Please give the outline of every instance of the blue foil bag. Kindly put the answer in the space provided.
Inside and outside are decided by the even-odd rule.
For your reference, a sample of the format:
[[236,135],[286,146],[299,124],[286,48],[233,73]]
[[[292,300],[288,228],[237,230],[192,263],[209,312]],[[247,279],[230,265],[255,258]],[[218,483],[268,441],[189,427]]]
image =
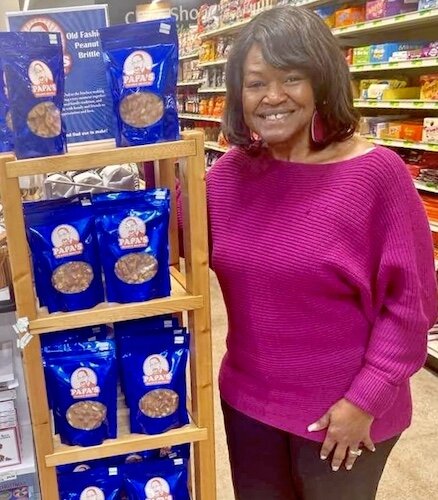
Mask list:
[[186,369],[189,347],[189,335],[164,331],[152,332],[145,336],[136,335],[122,338],[122,375],[125,381],[129,380],[129,384],[125,383],[125,396],[130,412],[130,428],[132,433],[152,434],[159,434],[174,428],[182,427],[189,422],[186,404]]
[[[9,103],[7,95],[7,90],[5,82],[5,76],[3,70],[3,63],[0,54],[0,153],[11,151],[13,151],[13,143],[12,120],[9,108]],[[2,33],[0,33],[1,38]]]
[[176,96],[176,89],[178,66],[178,41],[175,18],[166,19],[115,26],[98,30],[101,37],[104,59],[114,104],[114,113],[117,119],[116,142],[118,147],[140,145],[179,139],[179,127]]
[[101,468],[90,470],[86,470],[79,474],[72,473],[68,474],[63,474],[58,477],[59,490],[60,494],[60,500],[120,500],[123,483],[123,477],[118,469],[109,469],[101,466]]
[[8,98],[13,127],[13,139],[17,158],[21,159],[62,154],[66,152],[66,142],[65,127],[61,115],[64,99],[64,72],[62,46],[60,34],[50,33],[41,33],[16,32],[0,34],[0,51],[2,55],[3,67],[6,79]]
[[93,206],[83,205],[83,201],[78,197],[74,197],[67,200],[63,199],[29,203],[24,204],[25,219],[28,239],[32,254],[37,293],[40,300],[40,305],[45,305],[50,313],[60,311],[72,311],[90,308],[104,301],[104,293],[102,280],[97,237],[95,229]]
[[128,465],[123,468],[123,473],[129,500],[190,500],[190,498],[187,484],[188,480],[187,461],[183,459],[168,460],[152,460],[144,463]]
[[59,432],[62,443],[70,445],[89,446],[97,445],[110,438],[116,438],[117,432],[117,369],[114,343],[110,341],[95,341],[58,345],[59,350],[46,355],[46,372],[49,380],[52,396],[53,411],[56,428]]
[[169,253],[168,246],[169,204],[169,191],[164,188],[144,191],[95,194],[92,199],[96,210],[96,224],[105,277],[106,293],[108,302],[128,303],[145,301],[170,295]]

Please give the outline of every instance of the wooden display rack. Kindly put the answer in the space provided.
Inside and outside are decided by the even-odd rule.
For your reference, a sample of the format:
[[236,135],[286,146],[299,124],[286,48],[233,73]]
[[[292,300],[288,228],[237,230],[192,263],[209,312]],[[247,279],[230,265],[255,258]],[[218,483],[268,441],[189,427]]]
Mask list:
[[[194,444],[194,488],[197,500],[216,500],[215,470],[210,311],[208,239],[203,135],[199,132],[183,133],[183,140],[139,147],[100,149],[90,146],[79,151],[58,156],[23,160],[16,160],[13,155],[0,155],[0,187],[6,225],[18,318],[27,317],[32,340],[23,350],[24,366],[40,480],[42,500],[59,500],[55,466],[190,442]],[[111,164],[149,161],[156,160],[156,185],[169,188],[172,194],[170,230],[170,260],[173,294],[169,297],[141,303],[121,304],[101,304],[90,310],[67,313],[49,314],[38,309],[34,289],[19,186],[19,177],[44,173],[91,169]],[[191,424],[164,434],[151,436],[129,433],[129,428],[119,424],[119,437],[97,446],[83,447],[61,445],[53,434],[42,363],[39,335],[56,331],[183,311],[187,311],[191,338],[190,368],[191,372]],[[179,253],[175,190],[176,158],[187,158],[179,163],[179,173],[183,200],[185,277],[179,271]],[[119,411],[119,418],[128,412]]]

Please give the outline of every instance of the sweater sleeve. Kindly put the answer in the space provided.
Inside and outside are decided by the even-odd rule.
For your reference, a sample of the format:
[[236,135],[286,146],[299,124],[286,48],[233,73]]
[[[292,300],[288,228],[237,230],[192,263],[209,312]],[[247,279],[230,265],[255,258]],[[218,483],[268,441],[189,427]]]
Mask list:
[[432,241],[428,222],[423,206],[405,166],[398,156],[390,154],[389,165],[382,166],[379,182],[378,208],[375,222],[370,228],[370,246],[374,272],[371,284],[374,319],[362,369],[355,378],[345,396],[351,402],[377,418],[382,417],[395,401],[400,386],[424,365],[427,353],[427,331],[434,324],[437,314],[437,294]]

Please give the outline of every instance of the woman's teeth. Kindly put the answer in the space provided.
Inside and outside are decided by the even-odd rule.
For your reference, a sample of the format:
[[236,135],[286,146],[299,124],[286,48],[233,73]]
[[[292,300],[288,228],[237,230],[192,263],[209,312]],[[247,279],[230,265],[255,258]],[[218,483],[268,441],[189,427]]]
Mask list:
[[271,114],[262,115],[263,118],[268,121],[274,121],[279,120],[289,115],[290,113],[288,112],[283,113]]

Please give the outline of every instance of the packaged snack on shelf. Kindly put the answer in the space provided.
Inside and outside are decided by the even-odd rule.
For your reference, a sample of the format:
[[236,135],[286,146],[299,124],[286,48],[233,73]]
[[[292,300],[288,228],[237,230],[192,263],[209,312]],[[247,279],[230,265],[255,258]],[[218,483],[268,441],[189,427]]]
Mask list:
[[418,10],[422,10],[434,8],[438,7],[438,0],[419,0]]
[[13,149],[13,141],[12,120],[9,108],[9,103],[7,95],[7,88],[5,84],[5,78],[3,70],[3,65],[2,60],[0,55],[0,153],[12,151]]
[[397,51],[399,45],[396,43],[385,43],[383,44],[371,45],[370,62],[375,63],[379,63],[388,62],[393,53]]
[[390,100],[413,99],[420,99],[420,87],[406,87],[404,88],[393,88],[387,89],[383,91],[382,100]]
[[423,132],[422,141],[428,143],[438,143],[438,117],[425,117],[423,123]]
[[387,123],[387,128],[385,132],[385,134],[381,137],[385,138],[392,139],[401,139],[402,137],[402,123],[400,122],[392,121]]
[[371,54],[372,46],[363,46],[365,47],[361,47],[353,48],[353,64],[357,65],[360,64],[366,64],[371,62]]
[[93,197],[93,204],[96,208],[96,222],[108,301],[123,303],[144,301],[170,295],[168,236],[170,193],[165,188],[143,191],[98,194]]
[[420,94],[420,99],[427,100],[438,100],[438,74],[431,74],[427,75],[422,75],[420,78],[420,83],[421,87]]
[[127,465],[123,468],[123,472],[129,500],[134,500],[141,499],[150,500],[154,499],[161,500],[190,500],[188,489],[188,465],[186,460],[182,459],[151,461],[138,464]]
[[356,7],[351,7],[343,9],[337,10],[335,13],[335,27],[338,28],[353,25],[365,21],[365,10],[364,6],[354,6]]
[[202,33],[208,30],[208,18],[209,6],[208,4],[204,4],[199,7],[198,16],[198,33]]
[[96,469],[83,471],[80,475],[73,473],[60,475],[58,479],[59,485],[60,500],[119,500],[123,485],[123,476],[116,466],[115,468],[102,467]]
[[336,6],[330,6],[323,6],[316,9],[315,8],[315,13],[319,15],[330,28],[334,28],[335,26],[335,16]]
[[186,333],[176,334],[166,331],[152,331],[145,335],[123,336],[120,341],[121,349],[123,378],[131,382],[125,385],[126,400],[130,410],[130,428],[132,433],[153,434],[159,434],[174,428],[181,427],[189,423],[186,405],[186,369],[189,345],[189,337]]
[[74,311],[93,307],[104,300],[104,296],[97,239],[94,221],[94,212],[89,200],[75,197],[68,199],[50,200],[24,204],[25,219],[28,239],[33,258],[35,279],[38,297],[43,305],[47,306],[49,312],[66,311]]
[[16,32],[16,33],[0,33],[0,50],[2,55],[3,69],[6,81],[9,106],[13,128],[13,140],[17,158],[21,159],[62,154],[66,152],[66,141],[65,128],[61,115],[64,99],[64,70],[61,38],[59,34]]
[[421,119],[416,121],[412,120],[412,121],[403,122],[401,125],[401,139],[410,141],[419,142],[422,140],[423,128],[423,124]]
[[61,345],[55,352],[46,353],[45,359],[47,372],[53,399],[53,411],[57,429],[62,443],[70,445],[89,446],[100,444],[106,439],[117,437],[117,371],[114,341],[108,341],[81,342]]
[[399,89],[407,87],[407,79],[402,79],[400,78],[398,79],[379,80],[370,84],[367,88],[362,91],[361,96],[362,99],[375,99],[379,100],[383,99],[383,95],[386,90],[391,89]]
[[434,41],[436,42],[431,42],[422,48],[421,55],[421,57],[425,58],[432,57],[438,57],[438,41]]
[[132,146],[179,139],[179,128],[176,99],[176,89],[178,65],[178,45],[175,18],[161,20],[115,26],[99,30],[101,38],[104,57],[113,98],[114,110],[117,119],[116,136],[116,146]]

